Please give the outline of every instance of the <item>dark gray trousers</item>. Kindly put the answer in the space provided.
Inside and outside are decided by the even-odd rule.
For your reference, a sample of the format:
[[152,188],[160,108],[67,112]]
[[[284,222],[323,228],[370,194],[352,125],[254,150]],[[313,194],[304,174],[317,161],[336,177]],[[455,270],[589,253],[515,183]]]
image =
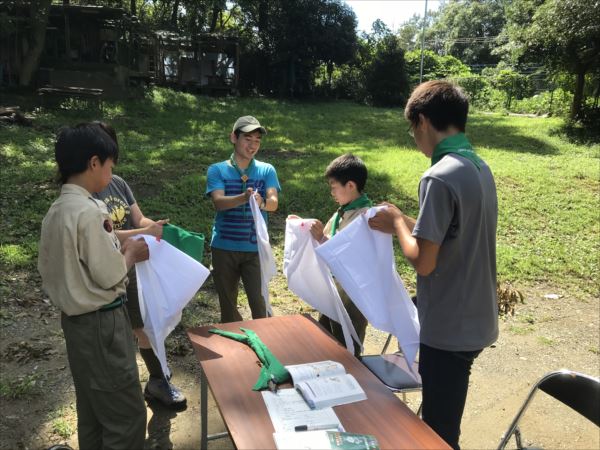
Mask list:
[[98,311],[77,316],[61,315],[61,323],[65,338],[69,363],[75,387],[78,424],[78,437],[80,450],[116,450],[143,449],[146,430],[146,408],[139,380],[131,325],[125,308],[121,306],[109,311]]
[[243,320],[237,308],[237,302],[240,277],[247,296],[253,319],[266,318],[266,305],[261,293],[261,280],[260,263],[258,252],[241,252],[224,250],[212,247],[212,274],[216,290],[218,294],[221,311],[221,323],[239,321]]

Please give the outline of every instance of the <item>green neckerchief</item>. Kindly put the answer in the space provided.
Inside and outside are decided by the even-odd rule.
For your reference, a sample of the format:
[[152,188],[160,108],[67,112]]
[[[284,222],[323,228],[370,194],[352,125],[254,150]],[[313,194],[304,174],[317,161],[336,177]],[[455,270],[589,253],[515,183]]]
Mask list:
[[358,209],[365,207],[370,207],[374,204],[368,197],[367,195],[363,193],[358,198],[346,205],[341,206],[336,213],[333,223],[331,233],[331,238],[335,235],[344,212],[351,210]]
[[471,161],[477,168],[479,171],[483,161],[479,157],[474,150],[464,133],[458,133],[444,139],[438,143],[433,152],[431,159],[431,164],[432,166],[441,160],[444,155],[451,153],[457,154]]
[[254,331],[240,327],[244,334],[229,332],[215,328],[208,331],[211,333],[217,334],[246,344],[252,348],[261,362],[261,368],[258,380],[252,389],[257,390],[266,389],[269,385],[269,381],[273,381],[276,384],[280,384],[290,380],[290,375],[288,371],[261,340]]
[[[255,161],[253,157],[246,169],[241,169],[236,162],[234,156],[233,152],[230,157],[230,163],[236,170],[240,176],[242,183],[242,193],[245,193],[247,186],[247,182],[249,178],[248,173],[255,167]],[[245,219],[246,213],[246,205],[244,202],[243,209],[243,216]]]

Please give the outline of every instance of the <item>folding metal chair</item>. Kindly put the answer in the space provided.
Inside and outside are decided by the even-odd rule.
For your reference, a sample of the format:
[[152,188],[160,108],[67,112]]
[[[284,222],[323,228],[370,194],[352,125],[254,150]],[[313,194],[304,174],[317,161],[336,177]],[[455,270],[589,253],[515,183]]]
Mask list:
[[600,380],[580,373],[567,370],[562,370],[549,373],[542,377],[532,388],[528,396],[515,417],[507,431],[502,438],[498,450],[503,450],[514,433],[518,449],[523,449],[521,432],[518,426],[519,422],[538,390],[542,391],[576,411],[591,421],[597,426],[600,426]]
[[[418,373],[418,362],[413,363],[413,368],[416,376],[411,373],[404,357],[400,352],[389,354],[385,354],[393,336],[390,334],[387,339],[380,355],[364,355],[360,357],[361,362],[389,389],[395,393],[401,393],[404,401],[406,404],[406,393],[418,391],[422,390],[421,379]],[[419,415],[421,411],[421,403],[416,413]]]

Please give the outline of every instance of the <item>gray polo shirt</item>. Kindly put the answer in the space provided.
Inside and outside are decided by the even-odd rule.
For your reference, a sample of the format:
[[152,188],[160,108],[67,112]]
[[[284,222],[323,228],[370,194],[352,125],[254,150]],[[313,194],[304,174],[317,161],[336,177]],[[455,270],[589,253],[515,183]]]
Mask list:
[[429,276],[417,276],[418,309],[421,328],[421,342],[426,345],[447,351],[470,351],[482,349],[496,341],[498,334],[498,322],[496,284],[496,252],[497,200],[495,183],[489,167],[483,162],[479,171],[471,161],[455,154],[448,154],[423,174],[419,187],[420,212],[412,235],[440,245],[436,268]]

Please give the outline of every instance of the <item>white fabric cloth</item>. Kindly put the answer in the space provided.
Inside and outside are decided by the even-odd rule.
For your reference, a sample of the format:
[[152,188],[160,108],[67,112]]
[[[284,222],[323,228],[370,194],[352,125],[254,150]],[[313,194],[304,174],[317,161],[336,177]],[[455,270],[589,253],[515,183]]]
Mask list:
[[285,233],[283,272],[288,281],[288,288],[295,294],[318,311],[341,324],[346,347],[352,354],[354,352],[353,339],[359,344],[361,343],[349,316],[343,304],[329,270],[325,263],[316,256],[315,249],[319,245],[310,233],[310,226],[315,219],[287,219]]
[[171,376],[167,364],[164,341],[181,320],[182,310],[193,297],[210,274],[209,270],[197,261],[164,240],[157,241],[155,237],[147,235],[142,235],[148,245],[150,256],[148,260],[136,264],[137,286],[141,314],[146,334],[166,376]]
[[381,207],[373,207],[359,217],[325,243],[316,248],[316,253],[329,267],[336,279],[355,304],[375,328],[391,333],[397,338],[409,368],[413,365],[419,346],[419,337],[420,327],[416,308],[412,302],[396,270],[393,251],[392,236],[372,229],[368,226],[368,219],[376,214]]
[[254,196],[251,196],[249,201],[255,227],[259,257],[261,269],[261,291],[266,307],[267,316],[273,316],[272,308],[269,299],[269,282],[277,273],[276,265],[270,244],[267,226]]

